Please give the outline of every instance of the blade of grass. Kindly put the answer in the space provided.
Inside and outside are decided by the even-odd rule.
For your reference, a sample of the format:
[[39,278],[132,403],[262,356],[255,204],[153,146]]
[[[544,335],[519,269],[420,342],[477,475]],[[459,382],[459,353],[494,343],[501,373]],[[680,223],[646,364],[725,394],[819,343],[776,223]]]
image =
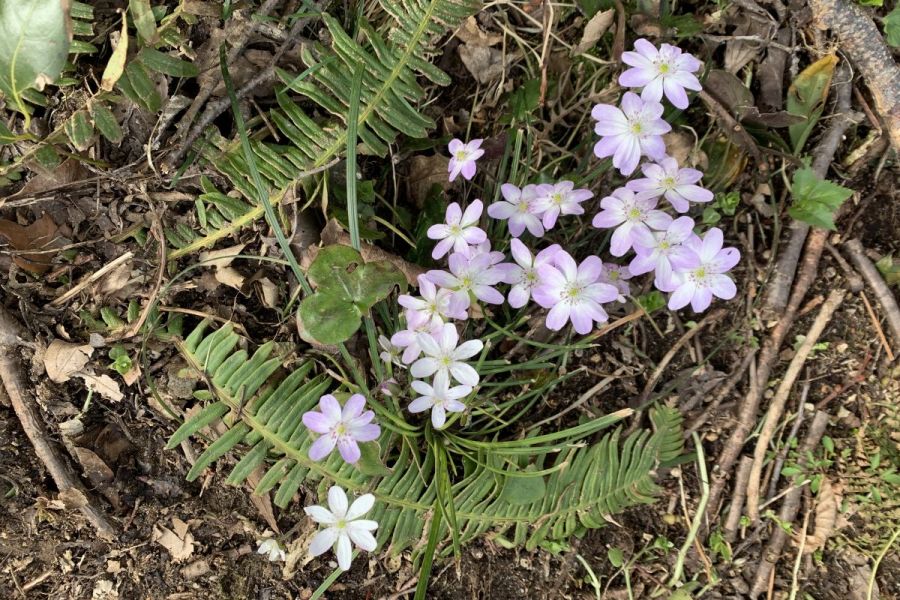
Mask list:
[[414,600],[425,600],[434,557],[438,541],[439,541],[442,517],[442,513],[439,500],[436,498],[433,506],[433,515],[426,547],[423,554],[422,565],[420,569]]

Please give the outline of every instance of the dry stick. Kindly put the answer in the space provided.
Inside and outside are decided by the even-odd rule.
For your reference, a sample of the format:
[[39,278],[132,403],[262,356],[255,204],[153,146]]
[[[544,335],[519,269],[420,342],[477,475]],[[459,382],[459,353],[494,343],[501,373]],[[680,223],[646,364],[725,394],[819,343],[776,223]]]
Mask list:
[[[778,522],[773,528],[773,532],[763,553],[750,593],[750,598],[755,598],[765,591],[775,566],[779,560],[783,548],[790,536],[781,525],[792,523],[798,514],[804,486],[795,486],[785,496],[778,518]],[[829,417],[827,413],[818,410],[798,451],[798,464],[802,469],[806,464],[806,458],[818,444],[826,429]]]
[[[179,146],[166,160],[166,164],[170,167],[174,167],[184,156],[211,123],[223,113],[231,107],[230,99],[227,95],[213,102],[209,103],[200,117],[190,130],[184,140]],[[297,20],[271,60],[269,65],[239,88],[235,92],[237,98],[242,99],[258,87],[276,79],[275,65],[299,34],[302,29],[310,22],[311,18]],[[233,60],[229,53],[228,64],[232,64]],[[191,120],[194,115],[190,115]]]
[[[789,226],[790,236],[778,259],[771,279],[768,286],[768,292],[761,310],[762,317],[766,320],[779,318],[786,306],[799,259],[810,228],[810,224],[794,219]],[[859,119],[851,114],[852,76],[849,67],[843,63],[835,73],[833,87],[836,98],[832,121],[817,147],[812,169],[821,178],[825,178],[830,164],[841,142],[847,128]]]
[[717,462],[709,506],[711,512],[709,521],[713,521],[718,508],[717,504],[731,470],[749,434],[756,425],[756,414],[763,394],[776,361],[779,350],[796,316],[799,306],[814,280],[826,239],[827,231],[816,228],[810,236],[791,298],[782,318],[777,323],[764,343],[760,352],[756,379],[751,381],[750,389],[741,404],[736,426],[720,454]]
[[875,101],[875,108],[886,124],[889,137],[894,148],[900,152],[900,66],[895,62],[876,25],[864,10],[851,1],[843,0],[808,0],[814,17],[822,25],[833,30],[840,42],[840,49],[847,54],[863,75]]
[[660,362],[649,378],[637,402],[637,406],[642,406],[647,400],[653,389],[668,365],[674,358],[680,349],[709,324],[715,323],[727,314],[727,309],[720,308],[711,312],[706,316],[694,327],[685,332],[677,342],[673,345]]
[[806,403],[811,384],[808,380],[803,386],[798,403],[798,409],[792,427],[779,452],[775,460],[772,471],[766,496],[766,502],[772,500],[777,492],[777,488],[782,469],[792,442],[798,434],[803,420]]
[[740,461],[735,479],[735,483],[734,487],[735,491],[723,529],[725,534],[725,538],[728,543],[734,543],[739,526],[740,518],[742,514],[747,482],[753,462],[750,457],[743,456]]
[[894,297],[876,268],[865,254],[861,242],[855,238],[843,243],[853,262],[868,285],[872,289],[884,312],[889,326],[894,337],[895,347],[900,348],[900,309]]
[[60,306],[75,296],[81,291],[107,274],[113,271],[134,257],[133,253],[129,251],[120,256],[102,267],[80,282],[68,291],[53,300],[48,304],[51,306]]
[[743,359],[730,375],[725,383],[716,393],[713,399],[684,431],[683,437],[687,438],[694,432],[698,431],[700,427],[704,424],[709,415],[715,411],[722,402],[731,392],[749,368],[758,351],[756,348],[747,349]]
[[760,479],[769,444],[773,437],[783,414],[786,403],[795,382],[819,338],[844,299],[846,292],[843,288],[832,291],[824,303],[801,345],[794,356],[770,404],[755,446],[753,467],[747,484],[746,498],[748,515],[754,523],[759,517],[759,499]]
[[36,455],[44,463],[62,496],[70,502],[76,503],[80,511],[96,530],[101,538],[112,540],[117,536],[117,530],[101,510],[95,507],[93,500],[84,487],[72,473],[58,450],[49,443],[49,436],[44,424],[40,417],[38,408],[26,386],[22,366],[18,358],[18,349],[23,332],[19,323],[0,305],[0,379],[23,429],[34,447]]

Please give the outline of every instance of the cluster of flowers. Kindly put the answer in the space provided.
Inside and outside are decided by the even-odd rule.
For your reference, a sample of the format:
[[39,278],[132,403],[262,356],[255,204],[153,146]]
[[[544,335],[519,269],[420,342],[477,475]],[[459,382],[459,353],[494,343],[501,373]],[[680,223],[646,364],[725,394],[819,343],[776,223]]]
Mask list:
[[[663,118],[663,95],[679,110],[688,107],[687,90],[701,90],[695,73],[702,66],[693,56],[665,43],[658,49],[646,40],[637,40],[634,52],[625,52],[621,59],[631,67],[618,78],[622,87],[643,88],[640,96],[626,91],[619,107],[600,104],[591,110],[599,140],[593,150],[598,158],[612,157],[612,164],[627,178],[640,166],[643,178],[635,179],[603,198],[592,225],[599,228],[613,228],[609,251],[618,258],[633,250],[636,254],[627,266],[603,262],[596,256],[589,256],[579,263],[557,243],[535,252],[518,238],[526,231],[538,239],[555,226],[560,216],[585,214],[582,204],[594,196],[590,190],[576,189],[572,181],[518,187],[508,182],[500,186],[503,199],[487,207],[488,216],[506,221],[511,234],[510,251],[514,262],[504,262],[506,255],[493,249],[485,231],[478,226],[485,208],[481,200],[475,200],[464,210],[456,201],[447,207],[444,223],[433,225],[426,234],[436,242],[432,258],[447,258],[448,270],[431,270],[418,278],[419,294],[399,296],[406,328],[381,341],[383,360],[409,370],[412,390],[419,395],[407,406],[411,413],[429,412],[435,429],[446,427],[449,413],[462,413],[481,376],[468,361],[484,350],[481,340],[461,341],[455,321],[468,320],[473,300],[497,306],[505,301],[513,308],[523,308],[531,299],[547,311],[546,326],[557,331],[570,322],[577,333],[586,334],[609,318],[603,305],[629,296],[628,278],[653,271],[655,287],[670,294],[669,307],[676,310],[690,303],[695,311],[706,310],[713,296],[728,299],[736,295],[735,284],[725,273],[738,263],[739,251],[723,247],[723,231],[713,227],[702,238],[694,233],[695,222],[687,216],[674,217],[657,207],[663,197],[677,214],[688,212],[691,203],[710,202],[714,194],[697,185],[703,174],[694,169],[680,168],[676,160],[667,156],[663,136],[672,128]],[[361,458],[359,443],[377,440],[381,431],[361,394],[354,394],[343,407],[332,394],[321,397],[318,410],[303,414],[303,424],[319,436],[308,450],[311,460],[322,460],[336,448],[347,463],[355,463]],[[353,544],[367,551],[375,550],[377,522],[361,519],[374,505],[374,497],[367,493],[350,504],[344,490],[335,485],[328,492],[329,509],[313,505],[305,510],[315,521],[326,526],[311,542],[310,551],[316,557],[334,546],[340,568],[349,569]],[[449,180],[474,177],[483,139],[466,143],[454,139],[450,144]],[[496,287],[502,283],[512,286],[506,298]],[[643,156],[653,161],[640,165]],[[271,543],[264,552],[274,552]]]

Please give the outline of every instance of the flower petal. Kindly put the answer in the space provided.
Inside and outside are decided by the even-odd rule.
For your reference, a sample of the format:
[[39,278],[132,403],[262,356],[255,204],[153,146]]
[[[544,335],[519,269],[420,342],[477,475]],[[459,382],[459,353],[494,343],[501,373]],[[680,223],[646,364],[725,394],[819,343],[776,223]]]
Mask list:
[[352,521],[361,517],[370,511],[374,505],[375,497],[371,494],[363,494],[352,503],[344,518],[348,521]]
[[349,537],[346,533],[341,533],[338,538],[335,552],[338,562],[340,568],[345,571],[349,570],[352,562],[352,546]]
[[337,424],[318,411],[308,411],[302,415],[302,421],[305,426],[312,431],[319,434],[324,434],[329,432]]
[[338,521],[330,511],[323,507],[318,505],[313,505],[304,508],[304,512],[317,523],[331,525]]
[[330,527],[318,532],[311,541],[309,547],[309,551],[312,556],[318,556],[331,549],[337,540],[338,536],[338,530],[332,527]]
[[451,363],[450,372],[454,379],[463,385],[467,385],[473,387],[478,385],[480,378],[476,370],[471,366],[467,364],[459,362]]
[[344,461],[351,464],[355,464],[361,457],[361,452],[357,441],[347,436],[341,436],[338,441],[338,449],[340,454]]
[[342,421],[348,421],[361,415],[365,407],[366,398],[360,394],[353,394],[347,401],[342,410]]
[[334,447],[336,442],[335,438],[330,435],[323,435],[314,441],[310,446],[308,454],[310,459],[318,462],[330,454]]
[[352,542],[358,547],[363,550],[371,552],[375,550],[377,546],[376,538],[368,531],[355,527],[352,523],[347,526],[347,533]]

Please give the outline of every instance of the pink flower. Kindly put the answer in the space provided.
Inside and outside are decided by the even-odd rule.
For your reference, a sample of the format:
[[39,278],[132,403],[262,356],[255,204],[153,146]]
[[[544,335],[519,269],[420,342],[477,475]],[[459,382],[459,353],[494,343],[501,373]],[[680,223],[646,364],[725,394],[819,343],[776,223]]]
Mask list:
[[713,296],[726,300],[733,298],[736,294],[736,287],[732,279],[725,274],[740,261],[740,252],[734,247],[723,248],[723,232],[718,228],[711,228],[702,239],[694,236],[685,241],[684,245],[689,251],[685,257],[673,257],[672,262],[674,272],[675,289],[668,302],[668,307],[672,310],[678,310],[690,303],[695,312],[701,312],[708,308]]
[[309,458],[317,462],[329,455],[336,445],[342,458],[348,463],[353,464],[357,462],[361,455],[358,443],[372,441],[380,436],[380,427],[373,422],[374,415],[372,411],[363,412],[365,405],[365,397],[360,394],[352,395],[342,409],[336,398],[332,395],[328,394],[321,397],[319,403],[319,411],[309,411],[303,414],[302,421],[307,428],[321,436],[309,447]]
[[664,94],[675,107],[685,110],[689,103],[686,89],[697,91],[702,89],[700,82],[694,74],[703,65],[696,58],[676,47],[663,43],[659,49],[645,39],[637,39],[634,45],[635,51],[623,52],[622,61],[632,67],[621,74],[619,78],[619,84],[625,87],[643,87],[642,98],[648,101],[659,102]]
[[476,160],[484,154],[484,150],[480,149],[483,139],[475,139],[465,143],[458,139],[453,139],[449,144],[449,150],[451,157],[448,165],[449,181],[454,181],[457,176],[461,173],[466,180],[471,180],[476,172]]
[[562,250],[557,243],[539,252],[535,258],[530,251],[518,238],[512,238],[511,243],[511,253],[517,264],[508,264],[505,269],[505,275],[504,282],[514,285],[508,295],[508,301],[511,307],[517,309],[522,307],[529,301],[533,289],[543,283],[539,273],[539,268],[543,265],[551,263],[555,255]]
[[438,289],[433,282],[423,275],[418,275],[420,297],[415,297],[411,295],[400,295],[397,302],[407,309],[407,315],[414,313],[425,319],[437,319],[442,322],[449,319],[459,319],[463,320],[467,318],[466,309],[460,307],[458,301],[455,302],[451,291],[446,289]]
[[690,257],[690,251],[681,244],[693,235],[694,220],[686,216],[673,220],[665,231],[652,232],[644,231],[636,232],[635,251],[637,255],[628,266],[632,274],[637,275],[655,271],[655,279],[654,284],[657,289],[667,292],[673,291],[674,285],[672,279],[673,271],[671,261],[680,259],[687,262]]
[[407,313],[407,329],[397,332],[391,337],[390,341],[393,346],[404,349],[401,359],[404,364],[409,364],[416,360],[421,354],[421,348],[418,335],[421,333],[435,333],[443,325],[440,320],[425,318],[417,313]]
[[609,262],[603,262],[603,271],[599,281],[603,283],[607,283],[614,286],[617,290],[619,294],[617,301],[621,303],[626,301],[625,296],[630,295],[630,287],[627,281],[633,277],[629,267]]
[[413,363],[410,369],[410,374],[416,378],[428,377],[436,373],[452,378],[464,385],[473,387],[478,384],[480,378],[476,370],[464,361],[479,353],[483,347],[483,343],[479,340],[469,340],[458,346],[459,338],[455,325],[448,323],[443,325],[440,331],[436,335],[420,334],[419,341],[425,356]]
[[462,253],[471,260],[477,256],[482,255],[487,255],[491,265],[496,265],[505,259],[503,252],[491,250],[491,240],[487,240],[477,245],[470,246],[464,251]]
[[611,238],[610,251],[615,256],[623,256],[635,243],[637,235],[650,234],[650,228],[659,230],[666,229],[673,219],[661,210],[656,210],[657,200],[653,199],[637,199],[632,191],[625,188],[618,188],[609,196],[602,199],[601,204],[602,211],[595,216],[592,222],[593,226],[599,228],[617,227]]
[[658,161],[665,156],[665,145],[662,135],[670,131],[672,127],[662,119],[663,107],[658,101],[645,101],[632,92],[625,92],[621,104],[621,109],[611,105],[601,104],[594,105],[591,115],[596,120],[595,131],[602,138],[594,145],[594,153],[599,158],[613,157],[613,165],[624,175],[630,175],[636,169],[642,154]]
[[430,409],[432,423],[435,429],[440,429],[446,424],[446,412],[464,412],[467,406],[459,400],[469,395],[472,390],[472,386],[464,385],[450,387],[450,381],[445,373],[440,372],[435,375],[432,385],[417,380],[411,381],[411,386],[420,396],[411,402],[408,408],[410,412],[415,413],[423,412]]
[[438,270],[428,271],[425,276],[438,286],[452,291],[454,296],[453,300],[454,306],[463,310],[468,308],[471,302],[470,293],[483,302],[494,304],[502,304],[504,300],[503,295],[492,287],[503,281],[503,270],[496,266],[491,252],[475,254],[471,259],[466,253],[455,252],[449,256],[449,272]]
[[485,232],[477,226],[479,220],[483,211],[483,203],[479,200],[475,200],[463,213],[458,203],[454,202],[447,207],[445,219],[446,222],[433,225],[427,230],[427,235],[430,239],[439,240],[432,253],[433,259],[438,259],[444,256],[452,247],[457,253],[466,250],[469,244],[479,244],[485,241],[487,237]]
[[546,325],[550,330],[559,330],[570,320],[576,332],[583,335],[591,331],[594,322],[605,322],[609,317],[602,307],[602,303],[614,301],[618,298],[618,291],[614,286],[600,282],[603,269],[602,262],[597,256],[589,256],[579,266],[565,250],[559,250],[553,257],[553,265],[545,264],[538,269],[542,284],[532,290],[532,295],[537,303],[550,310],[547,316]]
[[574,189],[574,183],[570,181],[562,181],[555,184],[543,184],[538,186],[537,198],[532,205],[538,214],[542,214],[542,223],[545,230],[553,229],[559,215],[580,215],[584,213],[584,209],[580,204],[594,196],[592,191],[585,189]]
[[687,168],[679,168],[676,159],[667,156],[656,164],[645,164],[641,166],[645,178],[630,181],[626,184],[627,188],[635,192],[637,198],[657,198],[663,195],[680,214],[688,211],[690,207],[690,202],[702,203],[711,201],[714,197],[713,193],[695,184],[702,178],[702,173],[698,170]]
[[538,192],[538,185],[527,185],[521,189],[510,183],[506,183],[501,186],[501,192],[505,200],[498,201],[490,205],[487,210],[489,216],[496,219],[508,219],[509,232],[516,237],[520,236],[527,228],[530,233],[536,237],[540,237],[545,233],[538,212],[535,208],[535,202]]

